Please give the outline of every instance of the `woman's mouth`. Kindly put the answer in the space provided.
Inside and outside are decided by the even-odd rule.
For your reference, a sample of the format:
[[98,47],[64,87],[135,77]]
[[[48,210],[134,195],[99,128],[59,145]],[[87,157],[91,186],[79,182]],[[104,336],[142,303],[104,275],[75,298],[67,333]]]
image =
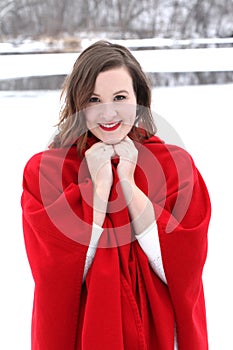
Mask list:
[[99,126],[102,130],[106,131],[110,132],[108,131],[113,131],[117,129],[120,126],[121,122],[122,121],[117,121],[119,122],[109,123],[105,123],[99,124]]

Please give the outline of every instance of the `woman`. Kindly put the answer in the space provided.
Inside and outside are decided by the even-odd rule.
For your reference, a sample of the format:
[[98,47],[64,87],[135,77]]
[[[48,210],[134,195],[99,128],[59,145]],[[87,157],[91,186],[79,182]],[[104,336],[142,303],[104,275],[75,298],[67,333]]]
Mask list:
[[92,45],[81,53],[65,83],[63,91],[64,101],[58,131],[49,149],[33,156],[26,165],[24,173],[22,203],[25,244],[35,284],[35,291],[32,322],[32,350],[90,350],[94,349],[129,350],[139,349],[148,350],[203,350],[208,348],[205,307],[202,279],[202,273],[207,251],[207,233],[210,216],[210,202],[205,184],[190,155],[179,147],[166,144],[154,135],[156,131],[150,108],[152,92],[139,64],[130,52],[121,46],[101,41]]

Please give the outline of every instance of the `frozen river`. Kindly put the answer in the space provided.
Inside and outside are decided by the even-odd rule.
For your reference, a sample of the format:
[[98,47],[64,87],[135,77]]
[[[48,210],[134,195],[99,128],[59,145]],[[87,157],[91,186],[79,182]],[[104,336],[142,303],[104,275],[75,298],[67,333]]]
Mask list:
[[[210,350],[233,349],[231,317],[233,313],[233,293],[232,272],[233,261],[232,246],[232,204],[231,200],[233,196],[232,175],[232,150],[233,85],[201,86],[153,89],[153,110],[161,116],[157,118],[159,130],[159,135],[168,142],[177,143],[187,149],[193,157],[208,186],[213,206],[212,218],[209,233],[209,253],[204,275],[210,346]],[[2,185],[1,194],[2,201],[1,218],[2,225],[0,251],[1,267],[1,296],[0,300],[1,320],[1,329],[0,348],[6,350],[30,350],[30,325],[33,291],[33,284],[25,252],[21,224],[21,213],[20,202],[22,173],[26,161],[35,153],[45,149],[55,129],[53,125],[57,124],[59,107],[59,91],[8,92],[0,92],[1,130],[1,156],[2,160],[1,175],[1,181]]]
[[[140,63],[145,72],[205,72],[210,71],[214,72],[233,71],[233,50],[232,46],[227,48],[209,48],[189,49],[145,50],[133,51],[133,54]],[[21,55],[0,55],[0,79],[19,78],[21,77],[36,76],[61,75],[68,74],[72,68],[75,61],[79,54],[75,53],[33,54],[25,54]]]

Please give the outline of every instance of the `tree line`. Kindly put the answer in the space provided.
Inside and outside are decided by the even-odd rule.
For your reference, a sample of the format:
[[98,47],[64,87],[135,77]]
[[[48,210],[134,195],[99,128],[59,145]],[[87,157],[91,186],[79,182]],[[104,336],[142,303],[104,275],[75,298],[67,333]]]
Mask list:
[[93,32],[104,32],[115,38],[137,38],[158,37],[177,38],[181,39],[199,37],[233,37],[233,0],[127,0],[16,0],[1,0],[0,5],[0,40],[9,38],[22,37],[38,38],[41,37],[58,37],[62,35],[78,36],[82,32],[90,33]]

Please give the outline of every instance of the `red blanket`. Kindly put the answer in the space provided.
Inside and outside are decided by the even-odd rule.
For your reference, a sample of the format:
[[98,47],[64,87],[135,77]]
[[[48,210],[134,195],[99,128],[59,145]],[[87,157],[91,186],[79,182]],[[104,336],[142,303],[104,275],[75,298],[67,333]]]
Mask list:
[[[88,273],[85,283],[82,283],[84,264],[92,227],[92,185],[85,160],[78,158],[76,146],[64,149],[51,149],[33,156],[26,165],[24,173],[22,201],[24,234],[27,253],[35,284],[35,291],[32,322],[32,350],[39,350],[147,350],[174,350],[174,330],[176,325],[179,350],[204,350],[208,348],[205,307],[202,279],[202,273],[207,251],[207,233],[210,216],[210,203],[207,189],[201,176],[188,153],[179,147],[164,144],[159,138],[154,136],[142,144],[135,144],[139,151],[138,162],[135,173],[135,182],[154,204],[164,268],[167,280],[166,286],[149,267],[147,258],[134,237],[127,209],[116,172],[117,160],[112,161],[114,181],[110,196],[108,210],[104,224],[104,230],[92,265]],[[91,139],[89,146],[96,141]]]

